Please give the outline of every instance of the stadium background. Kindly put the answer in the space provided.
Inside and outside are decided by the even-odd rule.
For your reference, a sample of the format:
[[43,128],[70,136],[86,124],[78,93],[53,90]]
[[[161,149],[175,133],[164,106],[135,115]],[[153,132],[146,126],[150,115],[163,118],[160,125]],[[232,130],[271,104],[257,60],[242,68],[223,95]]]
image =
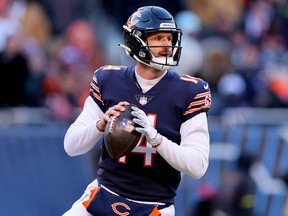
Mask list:
[[[176,216],[204,215],[194,212],[202,208],[214,210],[214,216],[225,212],[229,215],[275,216],[288,215],[287,210],[288,148],[288,80],[287,40],[288,36],[288,3],[283,0],[262,0],[200,1],[196,0],[162,1],[135,1],[51,0],[28,1],[14,0],[0,0],[0,174],[0,215],[61,215],[82,193],[86,185],[94,178],[97,167],[95,163],[99,146],[91,153],[72,158],[65,153],[63,147],[63,138],[68,126],[78,114],[88,91],[90,80],[95,69],[104,64],[132,64],[131,60],[125,56],[123,50],[117,49],[117,42],[122,41],[121,26],[134,9],[141,5],[156,5],[163,6],[173,13],[184,32],[183,39],[183,61],[176,70],[204,78],[211,83],[213,106],[209,114],[209,126],[211,134],[211,145],[210,164],[206,175],[201,180],[195,180],[184,175],[176,198]],[[13,55],[10,66],[14,65],[20,55],[25,63],[23,67],[14,68],[7,66],[4,56],[12,51]],[[16,53],[13,47],[13,40],[17,45]],[[20,90],[14,86],[21,86]]]

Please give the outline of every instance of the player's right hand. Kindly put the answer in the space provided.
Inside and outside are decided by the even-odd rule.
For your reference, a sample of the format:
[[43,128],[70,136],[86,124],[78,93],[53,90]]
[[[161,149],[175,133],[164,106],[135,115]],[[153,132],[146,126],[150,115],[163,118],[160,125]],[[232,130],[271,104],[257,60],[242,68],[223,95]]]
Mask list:
[[125,111],[125,107],[123,107],[131,104],[126,101],[123,101],[111,107],[106,111],[102,117],[96,124],[97,129],[102,132],[104,132],[106,124],[111,121],[111,116],[115,116],[117,117],[121,114],[119,113]]

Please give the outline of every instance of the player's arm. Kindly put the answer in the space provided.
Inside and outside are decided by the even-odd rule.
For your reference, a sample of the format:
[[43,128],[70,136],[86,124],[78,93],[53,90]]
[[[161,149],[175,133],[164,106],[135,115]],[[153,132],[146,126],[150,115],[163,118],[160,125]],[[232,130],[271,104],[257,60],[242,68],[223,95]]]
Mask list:
[[93,97],[89,96],[88,97],[85,102],[83,110],[75,121],[68,129],[64,138],[64,149],[70,156],[74,156],[86,153],[94,147],[97,142],[102,136],[107,122],[110,121],[110,116],[114,115],[115,116],[119,116],[121,111],[123,111],[126,109],[122,106],[129,105],[129,103],[124,101],[117,104],[109,108],[104,114],[98,105],[92,98]]
[[104,126],[103,121],[99,121],[103,118],[105,108],[103,104],[98,84],[98,71],[101,71],[101,68],[95,71],[90,87],[90,96],[88,96],[84,104],[83,110],[75,121],[68,129],[65,135],[64,140],[64,149],[70,156],[74,156],[86,153],[87,152],[94,147],[94,146],[101,137],[103,135],[102,131]]
[[97,129],[96,124],[102,117],[104,114],[99,107],[89,95],[84,104],[83,110],[75,121],[68,129],[65,135],[64,140],[64,148],[68,155],[73,156],[83,154],[87,152],[94,147],[98,140],[102,137],[103,133]]
[[208,164],[208,160],[210,145],[210,141],[208,129],[206,113],[202,112],[193,117],[182,124],[180,129],[181,139],[180,145],[178,145],[159,133],[155,129],[146,115],[141,109],[132,106],[132,114],[135,118],[132,120],[136,123],[142,127],[136,127],[136,130],[144,135],[149,143],[155,148],[157,148],[157,152],[173,167],[179,171],[191,176],[195,178],[199,178],[203,176],[207,170]]
[[183,123],[180,129],[181,139],[180,146],[163,136],[161,144],[157,148],[157,152],[173,167],[179,171],[195,178],[199,178],[204,175],[208,167],[209,161],[210,139],[207,122],[207,117],[205,112],[202,112],[189,120]]

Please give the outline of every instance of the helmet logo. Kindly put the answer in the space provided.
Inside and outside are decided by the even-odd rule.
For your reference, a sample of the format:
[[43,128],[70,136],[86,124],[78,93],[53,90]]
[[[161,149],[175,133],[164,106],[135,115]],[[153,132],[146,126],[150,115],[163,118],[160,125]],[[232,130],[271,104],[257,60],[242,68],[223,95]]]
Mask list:
[[167,27],[171,28],[175,28],[175,25],[171,23],[161,23],[160,26],[160,28],[164,28]]
[[136,19],[133,21],[130,20],[135,16],[139,17],[140,18],[141,17],[141,13],[137,11],[133,13],[129,18],[127,22],[127,24],[129,27],[132,26],[136,25],[139,21],[139,19]]
[[139,54],[140,57],[144,58],[146,56],[145,52],[140,51]]

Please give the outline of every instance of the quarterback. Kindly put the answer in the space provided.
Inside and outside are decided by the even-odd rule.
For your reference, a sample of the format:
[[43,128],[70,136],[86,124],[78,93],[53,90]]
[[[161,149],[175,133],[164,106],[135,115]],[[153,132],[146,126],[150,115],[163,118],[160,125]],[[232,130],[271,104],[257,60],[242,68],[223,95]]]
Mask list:
[[129,56],[135,59],[135,66],[126,66],[108,65],[98,68],[95,72],[91,82],[90,93],[85,102],[82,112],[67,131],[64,140],[64,147],[68,155],[73,156],[84,154],[91,150],[99,140],[103,138],[103,133],[106,123],[110,121],[110,116],[117,116],[124,111],[126,105],[133,104],[132,109],[133,121],[140,126],[135,129],[144,136],[130,153],[118,159],[111,159],[103,143],[97,177],[92,183],[88,185],[84,193],[64,215],[68,216],[113,215],[134,215],[139,216],[150,215],[175,216],[174,198],[183,173],[197,179],[202,177],[208,168],[209,159],[210,141],[207,120],[207,113],[211,105],[211,95],[208,83],[201,79],[187,75],[180,75],[170,70],[170,66],[177,66],[181,53],[181,31],[177,26],[171,14],[163,8],[155,6],[146,6],[138,9],[131,15],[124,26],[124,44],[119,44]]

